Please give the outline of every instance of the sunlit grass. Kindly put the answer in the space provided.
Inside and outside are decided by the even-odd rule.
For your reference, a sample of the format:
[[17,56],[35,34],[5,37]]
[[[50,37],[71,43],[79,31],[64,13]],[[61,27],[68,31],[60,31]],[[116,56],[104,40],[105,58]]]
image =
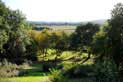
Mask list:
[[5,78],[0,80],[0,82],[45,82],[46,81],[48,77],[46,76],[40,77],[42,76],[35,76],[37,77],[33,76],[30,76],[26,77],[19,77]]
[[24,76],[14,77],[6,78],[2,78],[1,77],[0,82],[46,82],[47,78],[48,78],[47,73],[43,72],[40,71],[42,71],[42,67],[41,63],[33,63],[32,65],[27,68],[24,69],[28,71],[28,73],[23,75]]

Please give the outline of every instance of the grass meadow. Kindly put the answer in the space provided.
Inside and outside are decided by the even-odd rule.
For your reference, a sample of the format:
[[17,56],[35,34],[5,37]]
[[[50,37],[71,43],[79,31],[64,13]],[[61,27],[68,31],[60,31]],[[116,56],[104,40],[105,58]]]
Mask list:
[[[50,72],[44,71],[43,64],[45,62],[41,62],[42,58],[40,56],[39,59],[40,57],[39,62],[35,62],[29,66],[25,66],[23,70],[26,70],[27,72],[27,73],[23,75],[18,77],[2,78],[1,77],[0,82],[52,82],[49,80],[50,74]],[[78,65],[81,61],[76,59],[78,59],[78,57],[81,59],[86,57],[87,55],[85,52],[81,57],[79,53],[80,52],[74,52],[66,51],[64,52],[63,52],[61,56],[58,57],[58,60],[61,60],[59,64],[59,65],[62,64],[63,64],[69,67],[69,65],[72,66],[70,65],[78,63]],[[55,57],[56,56],[51,55],[47,55],[44,59],[46,60],[43,60],[47,62],[47,59],[49,59],[49,61],[53,61]],[[68,82],[83,82],[83,79],[79,78],[81,79],[69,79]],[[84,64],[88,65],[86,64],[91,65],[93,63],[92,60],[90,60]],[[49,50],[50,53],[52,50]]]

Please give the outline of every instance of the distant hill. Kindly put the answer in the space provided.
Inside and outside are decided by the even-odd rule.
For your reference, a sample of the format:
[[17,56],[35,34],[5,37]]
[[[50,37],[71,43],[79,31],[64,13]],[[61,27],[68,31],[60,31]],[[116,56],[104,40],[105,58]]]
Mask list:
[[100,24],[100,25],[104,24],[107,20],[108,19],[99,19],[101,20],[96,20],[88,21],[96,24]]
[[49,22],[35,21],[27,21],[28,23],[38,26],[54,26],[52,25],[56,26],[67,25],[73,26],[76,26],[81,23],[93,22],[92,23],[103,25],[101,24],[104,24],[106,21],[106,19],[101,19],[99,20],[94,20],[90,21],[76,22]]

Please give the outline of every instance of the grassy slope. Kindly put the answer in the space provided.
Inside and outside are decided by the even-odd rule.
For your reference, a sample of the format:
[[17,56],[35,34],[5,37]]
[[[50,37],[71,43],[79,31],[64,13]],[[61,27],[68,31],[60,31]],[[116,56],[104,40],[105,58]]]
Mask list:
[[[24,75],[25,76],[16,77],[8,78],[9,81],[5,81],[1,80],[0,81],[1,82],[9,82],[10,81],[11,82],[47,82],[48,78],[48,75],[44,72],[40,72],[42,71],[42,67],[41,63],[33,63],[35,64],[31,64],[33,65],[24,69],[28,71],[28,74]],[[80,58],[86,57],[87,54],[84,53],[81,57],[77,52],[72,52],[67,51],[63,52],[61,56],[60,55],[59,59],[64,60],[66,60],[61,62],[63,63],[67,63],[65,64],[70,63],[74,62],[75,61],[70,61],[75,59],[77,59],[75,58],[82,57]],[[82,79],[73,79],[68,82],[82,82]],[[47,61],[47,58],[50,59],[54,59],[52,55],[51,55],[45,58]],[[88,64],[91,64],[92,62],[93,61],[88,61],[87,65]]]

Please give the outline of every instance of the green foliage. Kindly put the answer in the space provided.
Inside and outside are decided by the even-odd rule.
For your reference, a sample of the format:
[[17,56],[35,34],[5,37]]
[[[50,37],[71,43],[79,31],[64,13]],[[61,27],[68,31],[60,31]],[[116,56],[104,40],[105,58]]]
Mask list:
[[109,53],[108,52],[110,51],[110,47],[108,47],[107,43],[108,45],[108,41],[107,34],[105,32],[101,31],[99,32],[98,32],[94,35],[92,45],[92,49],[91,49],[94,55],[96,55],[97,59],[101,59],[99,60],[103,59],[103,57],[108,55]]
[[75,31],[76,32],[72,34],[71,37],[71,43],[70,41],[71,48],[77,49],[80,50],[84,50],[86,46],[86,50],[88,50],[87,47],[90,46],[93,39],[94,34],[98,31],[99,31],[99,25],[90,23],[88,23],[86,24],[79,25]]
[[48,72],[49,72],[51,68],[55,68],[56,66],[56,64],[52,62],[46,62],[42,63],[42,65],[43,71]]
[[50,40],[50,46],[51,48],[63,51],[67,49],[69,45],[69,37],[66,33],[62,32],[55,32],[51,33],[51,34],[49,38]]
[[4,30],[2,31],[1,29],[0,34],[0,50],[2,53],[3,49],[3,45],[7,42],[8,38],[7,34]]
[[37,52],[38,50],[36,41],[30,37],[30,42],[27,46],[26,44],[26,51],[25,54],[26,52],[25,57],[27,60],[36,61],[37,61]]
[[49,78],[51,82],[68,82],[67,77],[63,76],[60,72],[59,70],[54,69],[50,69],[51,76]]
[[123,35],[122,37],[123,33],[123,29],[122,31],[123,27],[123,11],[122,13],[123,9],[123,4],[119,3],[117,5],[116,4],[114,9],[113,9],[111,14],[112,16],[108,23],[109,23],[109,27],[111,27],[107,30],[108,38],[109,38],[108,42],[108,46],[112,47],[111,48],[110,57],[112,57],[116,64],[119,69],[120,63],[121,62],[123,62],[123,55],[122,57],[123,54],[122,49],[123,51],[123,46],[122,48],[123,42]]
[[1,11],[0,16],[0,58],[1,60],[5,58],[13,62],[15,62],[19,63],[23,61],[26,53],[26,46],[30,44],[30,36],[29,38],[27,30],[29,30],[29,26],[26,22],[24,15],[18,10],[12,10],[6,7],[2,1],[0,1],[0,13]]
[[101,32],[96,33],[94,37],[93,36],[92,51],[94,55],[96,55],[97,58],[95,59],[102,60],[103,60],[107,58],[108,59],[112,59],[115,63],[117,67],[117,69],[118,71],[121,66],[122,68],[123,56],[122,57],[123,53],[122,51],[123,49],[122,44],[123,46],[123,29],[122,31],[123,27],[122,28],[123,24],[123,12],[122,14],[123,9],[123,5],[120,3],[118,3],[112,11],[111,14],[112,15],[111,19],[109,19],[107,23],[108,23],[107,25],[103,26],[103,29],[99,31]]
[[117,74],[116,65],[113,61],[109,60],[106,59],[104,62],[97,62],[95,66],[95,73],[96,77],[95,75],[97,82],[117,82],[117,78],[116,80],[117,76],[116,72]]
[[85,23],[87,24],[82,24],[78,26],[74,33],[71,35],[70,42],[70,47],[69,48],[70,50],[79,51],[82,53],[84,52],[88,53],[88,57],[83,60],[82,63],[86,62],[89,58],[90,60],[91,55],[93,51],[92,49],[92,45],[93,37],[96,33],[97,32],[100,30],[99,27],[99,25],[97,24],[89,23]]
[[72,64],[71,65],[67,64],[69,65],[65,65],[61,71],[61,73],[65,76],[66,76],[70,78],[78,78],[89,77],[90,75],[90,78],[93,74],[94,76],[93,71],[93,67],[90,65],[82,65],[76,64],[78,65],[74,64],[76,65]]

